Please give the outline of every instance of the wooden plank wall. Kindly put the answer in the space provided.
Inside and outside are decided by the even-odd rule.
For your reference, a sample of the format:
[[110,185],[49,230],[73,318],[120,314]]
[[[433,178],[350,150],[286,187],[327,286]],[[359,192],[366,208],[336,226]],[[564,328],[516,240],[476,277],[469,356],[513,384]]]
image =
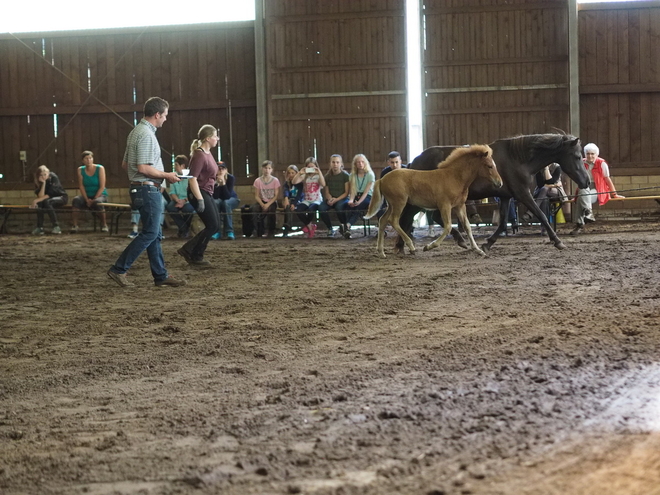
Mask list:
[[511,135],[550,132],[555,128],[567,130],[569,125],[567,0],[427,0],[425,4],[426,44],[423,61],[425,73],[425,146],[488,142]]
[[610,4],[585,4],[579,8],[580,95],[581,137],[584,143],[594,142],[599,146],[601,155],[613,168],[613,175],[643,176],[660,174],[660,112],[660,1],[648,2],[641,1]]
[[136,120],[140,118],[144,101],[154,95],[164,97],[171,105],[168,120],[158,134],[165,164],[170,163],[172,155],[188,153],[190,144],[200,126],[209,123],[219,127],[222,158],[232,166],[236,177],[245,176],[245,161],[256,162],[256,96],[253,22],[196,26],[103,31],[24,36],[19,40],[9,37],[0,38],[0,161],[5,178],[0,183],[2,189],[17,188],[22,182],[23,171],[18,151],[27,150],[27,166],[30,176],[39,164],[45,164],[58,174],[67,187],[76,187],[76,172],[82,150],[90,149],[95,153],[95,161],[107,167],[108,187],[120,187],[126,184],[126,174],[120,167],[127,136]]
[[358,153],[364,153],[376,169],[381,168],[389,151],[398,150],[404,155],[407,149],[404,0],[340,0],[317,2],[302,0],[267,0],[266,5],[266,31],[269,122],[269,154],[279,171],[291,164],[301,164],[307,156],[315,155],[325,169],[331,154],[340,153],[348,170],[353,156]]

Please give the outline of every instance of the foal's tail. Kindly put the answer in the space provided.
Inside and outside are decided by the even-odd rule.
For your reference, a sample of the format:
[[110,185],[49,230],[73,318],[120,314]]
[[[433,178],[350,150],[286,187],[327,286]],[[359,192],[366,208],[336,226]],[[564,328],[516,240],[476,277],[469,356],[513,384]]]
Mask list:
[[373,217],[380,209],[383,203],[383,197],[381,194],[380,188],[381,180],[377,180],[374,185],[372,196],[370,203],[369,208],[367,212],[363,217],[365,219],[369,219]]

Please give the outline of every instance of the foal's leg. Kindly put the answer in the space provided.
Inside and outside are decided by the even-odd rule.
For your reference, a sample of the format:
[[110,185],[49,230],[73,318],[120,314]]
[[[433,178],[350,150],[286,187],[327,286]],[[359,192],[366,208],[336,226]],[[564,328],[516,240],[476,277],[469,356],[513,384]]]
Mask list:
[[457,206],[456,212],[458,219],[464,226],[472,249],[481,255],[486,257],[486,255],[477,245],[473,237],[471,230],[471,226],[467,218],[466,207],[464,203],[458,207]]
[[424,246],[424,251],[427,251],[436,248],[442,240],[444,240],[451,231],[452,227],[451,220],[451,205],[448,201],[446,204],[442,204],[438,205],[438,210],[441,214],[443,223],[443,231],[441,235],[436,239],[432,242]]
[[387,208],[385,212],[381,217],[378,224],[379,225],[377,246],[377,250],[381,258],[385,258],[386,256],[384,252],[384,232],[391,216],[392,207],[388,204]]
[[398,234],[408,247],[411,254],[415,254],[415,248],[414,244],[411,239],[403,229],[400,225],[399,221],[402,212],[405,206],[405,202],[404,205],[396,205],[390,204],[392,209],[391,214],[391,219],[390,223]]
[[[454,240],[458,246],[466,250],[468,247],[461,233],[457,228],[451,227],[451,234]],[[444,223],[442,219],[439,211],[435,210],[433,218],[435,222],[439,224],[444,227]]]

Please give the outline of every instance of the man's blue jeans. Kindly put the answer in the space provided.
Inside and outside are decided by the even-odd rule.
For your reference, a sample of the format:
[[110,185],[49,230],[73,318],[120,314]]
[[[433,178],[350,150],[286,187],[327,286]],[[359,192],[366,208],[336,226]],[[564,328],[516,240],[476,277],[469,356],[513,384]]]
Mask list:
[[218,199],[213,199],[216,205],[220,214],[220,219],[221,223],[220,232],[226,235],[234,232],[233,227],[233,222],[232,211],[239,206],[241,200],[232,197],[226,200]]
[[139,212],[143,230],[129,244],[111,268],[113,272],[123,274],[127,272],[139,256],[146,250],[148,256],[153,277],[156,282],[164,280],[169,276],[165,266],[161,245],[162,234],[161,229],[161,220],[163,213],[163,198],[159,187],[143,185],[130,187],[131,206]]

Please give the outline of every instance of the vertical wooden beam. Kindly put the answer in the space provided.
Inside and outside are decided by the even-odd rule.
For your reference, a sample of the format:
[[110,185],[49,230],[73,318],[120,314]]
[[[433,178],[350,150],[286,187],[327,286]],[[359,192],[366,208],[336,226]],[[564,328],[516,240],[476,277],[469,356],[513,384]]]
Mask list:
[[569,100],[570,122],[569,133],[575,136],[579,136],[580,132],[580,106],[579,83],[579,61],[578,38],[578,15],[577,0],[568,0],[568,10],[569,62]]
[[269,127],[268,116],[268,104],[266,62],[265,29],[265,0],[255,0],[255,19],[254,23],[255,31],[255,63],[256,85],[257,130],[257,140],[258,162],[256,165],[257,175],[259,171],[259,164],[268,158],[269,153],[268,144],[268,131]]

